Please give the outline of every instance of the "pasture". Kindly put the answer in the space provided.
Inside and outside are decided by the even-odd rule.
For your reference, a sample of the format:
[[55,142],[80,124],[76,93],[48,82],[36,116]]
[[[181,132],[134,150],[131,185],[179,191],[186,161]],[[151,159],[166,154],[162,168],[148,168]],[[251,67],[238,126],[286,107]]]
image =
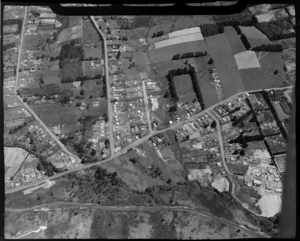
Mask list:
[[224,26],[224,32],[228,41],[229,44],[233,53],[234,54],[236,54],[245,51],[246,49],[244,45],[241,41],[239,36],[234,28],[230,26],[226,26],[225,28]]
[[23,111],[22,109],[26,110],[25,109],[25,108],[21,106],[19,107],[15,107],[6,109],[5,112],[4,117],[4,121],[16,120],[18,119],[25,118],[26,116],[26,115]]
[[62,107],[61,103],[57,103],[51,104],[53,103],[49,104],[44,104],[34,105],[31,107],[40,119],[47,125],[70,125],[78,122],[79,117],[81,117],[83,113],[79,108],[73,107]]
[[214,61],[214,65],[221,81],[221,84],[225,99],[237,93],[246,90],[240,76],[232,51],[228,42],[225,34],[218,34],[213,36],[207,37],[205,40],[208,46],[209,52],[212,57]]
[[40,35],[24,35],[23,48],[25,50],[37,50],[37,47],[40,41],[42,41],[45,39]]
[[22,164],[26,157],[29,153],[23,149],[22,148],[12,147],[4,147],[4,162],[6,166],[14,167],[18,167]]
[[152,64],[160,63],[163,62],[168,61],[172,59],[173,55],[187,53],[187,52],[208,51],[207,45],[206,44],[204,40],[200,40],[200,41],[189,42],[181,43],[174,45],[168,46],[163,48],[157,49],[152,50],[148,52],[149,59]]
[[193,101],[196,97],[196,96],[193,90],[192,82],[190,76],[191,75],[186,74],[184,75],[182,75],[174,76],[173,80],[175,85],[177,94],[178,94],[179,100],[180,101],[184,103],[189,102],[189,103]]
[[149,29],[148,34],[148,38],[152,38],[153,34],[158,32],[163,31],[164,34],[170,33],[172,30],[174,23],[175,22],[166,22],[168,23],[159,24]]
[[85,59],[89,59],[90,57],[95,58],[97,58],[102,59],[103,55],[102,54],[102,47],[101,46],[94,48],[84,47],[84,57]]

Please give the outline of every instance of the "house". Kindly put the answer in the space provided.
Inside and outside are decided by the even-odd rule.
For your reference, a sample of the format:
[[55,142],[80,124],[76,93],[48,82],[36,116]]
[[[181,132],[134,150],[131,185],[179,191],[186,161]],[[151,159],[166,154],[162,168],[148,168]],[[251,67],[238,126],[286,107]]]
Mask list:
[[261,181],[257,179],[254,179],[253,181],[253,185],[257,186],[258,188],[261,184]]

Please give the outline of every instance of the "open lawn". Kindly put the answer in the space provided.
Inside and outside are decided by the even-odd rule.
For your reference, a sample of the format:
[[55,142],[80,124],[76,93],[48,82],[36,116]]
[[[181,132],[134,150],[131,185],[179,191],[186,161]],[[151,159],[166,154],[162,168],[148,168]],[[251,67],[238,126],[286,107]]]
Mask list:
[[82,62],[78,61],[80,60],[73,59],[71,60],[65,60],[63,63],[63,67],[61,70],[61,77],[62,79],[71,78],[75,78],[79,76],[82,76],[83,70]]
[[69,27],[73,27],[81,24],[82,16],[69,16]]
[[234,28],[230,26],[226,26],[225,28],[224,26],[224,32],[228,41],[229,44],[232,50],[233,54],[239,53],[245,51],[246,49],[244,45],[241,41],[239,36]]
[[89,59],[90,57],[95,58],[103,59],[102,58],[102,47],[101,46],[94,48],[84,47],[84,57],[85,59]]
[[82,116],[82,112],[83,111],[78,108],[72,107],[62,107],[60,103],[57,103],[53,104],[46,104],[34,105],[31,107],[41,120],[47,125],[57,125],[62,124],[67,125],[72,124],[78,122],[78,118]]
[[173,45],[158,49],[155,49],[148,52],[149,59],[152,64],[156,63],[160,63],[166,61],[168,61],[172,59],[173,55],[185,53],[190,52],[196,52],[200,51],[202,52],[207,51],[207,46],[204,40],[200,40],[200,41],[189,42],[176,44],[177,45]]
[[176,76],[173,78],[178,96],[180,101],[184,103],[189,102],[189,103],[193,101],[196,97],[195,93],[193,90],[192,82],[190,76],[191,75],[186,74],[184,75],[180,75]]
[[240,76],[238,70],[235,60],[233,56],[233,53],[228,42],[225,34],[218,34],[213,36],[207,37],[205,40],[207,44],[210,53],[213,59],[216,70],[221,81],[221,84],[225,99],[237,93],[246,90]]

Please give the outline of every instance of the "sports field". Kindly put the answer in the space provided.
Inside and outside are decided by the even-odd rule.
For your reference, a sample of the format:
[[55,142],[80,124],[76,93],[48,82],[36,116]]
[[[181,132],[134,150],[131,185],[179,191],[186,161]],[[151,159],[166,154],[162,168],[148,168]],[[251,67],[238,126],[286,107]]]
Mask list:
[[205,40],[208,46],[209,52],[213,59],[216,70],[221,81],[221,84],[225,99],[237,93],[245,90],[245,88],[240,75],[231,49],[225,34],[218,34],[213,36],[207,37]]

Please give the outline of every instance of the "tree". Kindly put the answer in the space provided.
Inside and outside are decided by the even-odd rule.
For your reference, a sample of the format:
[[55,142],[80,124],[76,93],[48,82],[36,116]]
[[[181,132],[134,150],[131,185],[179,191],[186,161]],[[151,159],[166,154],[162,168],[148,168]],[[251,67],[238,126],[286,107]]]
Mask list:
[[216,128],[217,123],[215,122],[217,121],[213,121],[211,124],[211,128]]
[[278,73],[278,70],[276,70],[272,73],[275,75],[279,74]]
[[214,62],[215,61],[211,58],[213,57],[211,57],[208,62],[209,65],[212,65]]
[[83,89],[81,89],[80,94],[81,95],[83,96],[84,94],[85,93]]
[[23,102],[27,102],[28,99],[25,97],[24,99],[23,97]]
[[76,105],[74,106],[78,107],[81,106],[81,102],[76,102]]
[[241,151],[239,152],[241,156],[244,156],[245,154],[245,150],[241,149],[243,150],[239,150]]

